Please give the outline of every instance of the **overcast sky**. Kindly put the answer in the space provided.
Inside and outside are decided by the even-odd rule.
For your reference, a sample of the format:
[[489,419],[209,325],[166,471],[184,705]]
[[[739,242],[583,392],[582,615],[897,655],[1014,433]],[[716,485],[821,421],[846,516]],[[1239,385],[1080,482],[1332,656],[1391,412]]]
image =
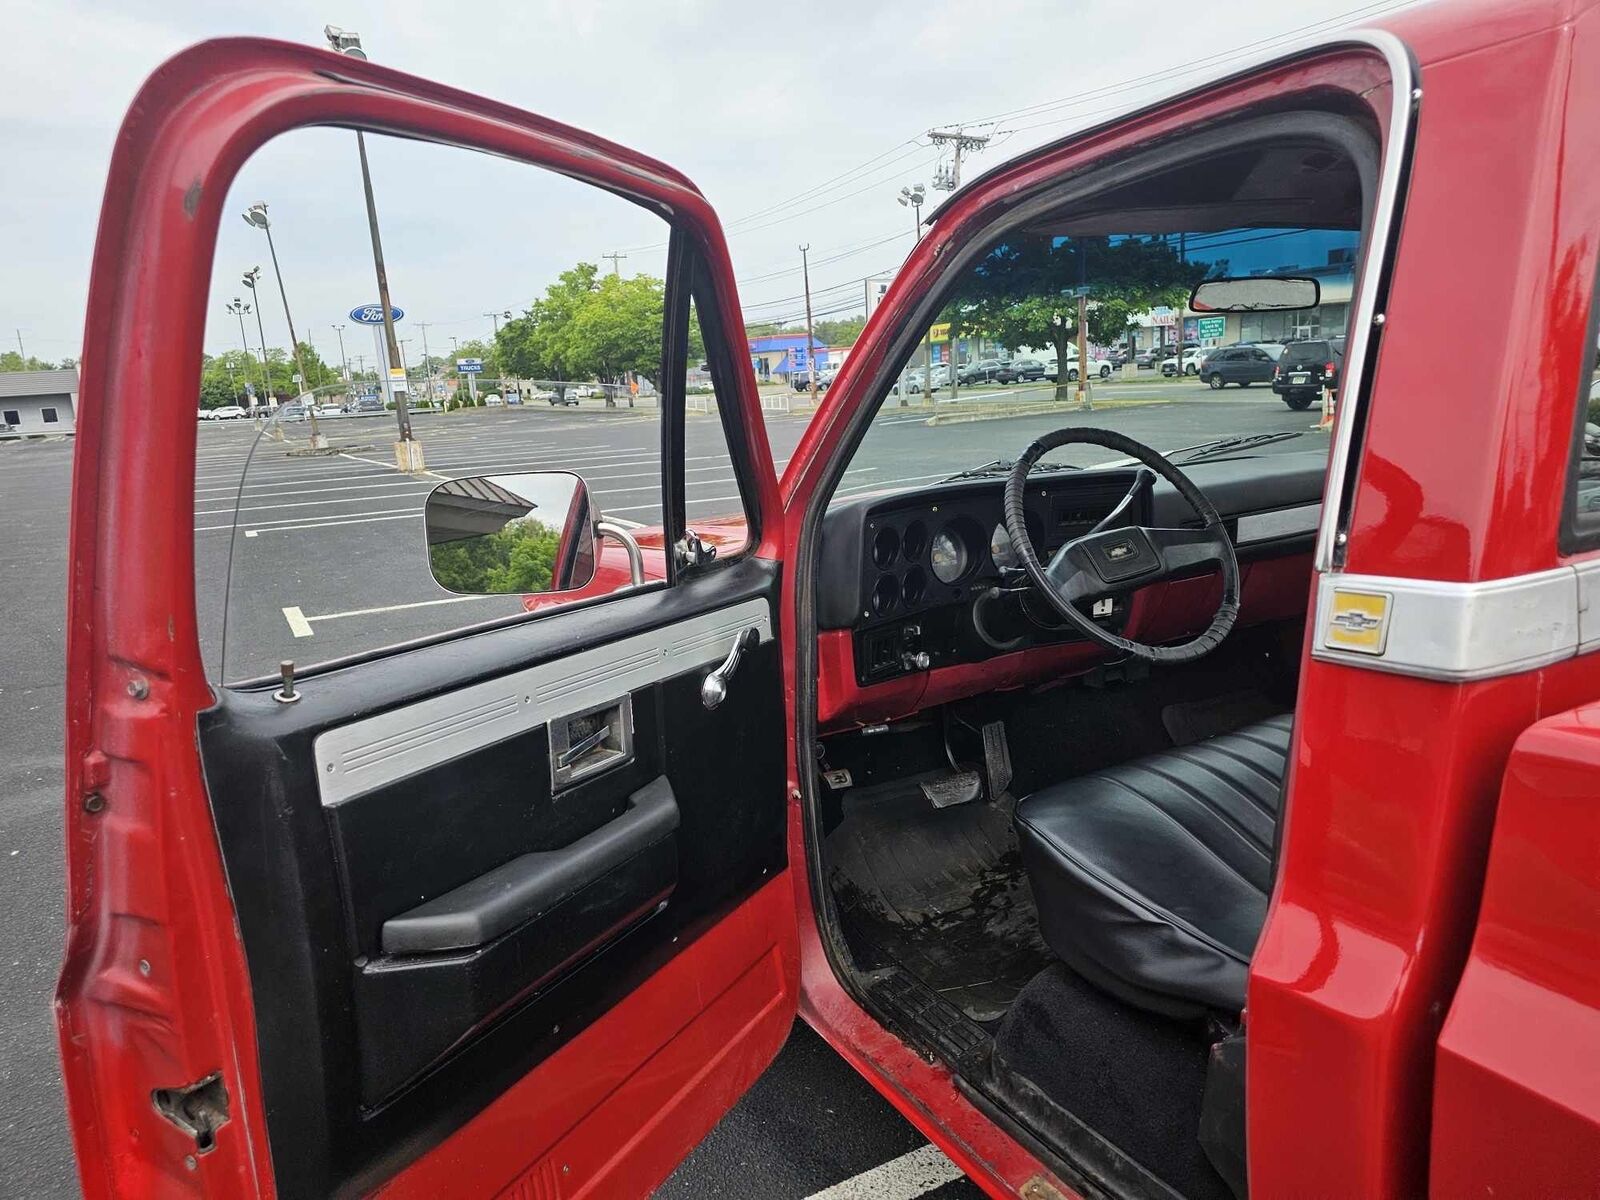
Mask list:
[[[861,277],[896,266],[911,246],[911,216],[894,198],[903,184],[931,183],[939,152],[920,143],[928,128],[963,123],[998,135],[965,177],[1122,108],[1196,81],[1233,57],[1369,18],[1396,4],[1371,0],[1216,0],[1204,6],[1142,8],[1111,0],[931,0],[762,5],[728,0],[470,2],[207,4],[178,1],[107,6],[46,0],[6,0],[6,85],[0,89],[0,159],[10,166],[0,196],[0,336],[46,360],[78,355],[91,253],[109,155],[122,114],[143,79],[166,57],[206,37],[248,34],[319,44],[325,22],[359,30],[373,59],[596,132],[678,166],[701,186],[726,224],[748,318],[792,317],[801,311],[798,244],[810,243],[815,307],[820,314],[860,307]],[[533,169],[439,147],[370,139],[373,172],[395,303],[405,309],[408,354],[421,355],[421,321],[436,355],[454,338],[487,337],[490,311],[522,309],[565,266],[626,249],[622,272],[661,274],[663,225],[621,201]],[[243,269],[264,267],[266,342],[287,344],[263,237],[234,214],[254,201],[268,202],[295,321],[330,361],[339,355],[334,328],[353,306],[375,299],[353,136],[344,131],[302,130],[262,149],[235,183],[221,229],[206,346],[212,353],[238,346],[239,325],[224,309]],[[345,329],[348,354],[371,353],[370,337]],[[1184,16],[1179,32],[1148,19],[1153,10]]]

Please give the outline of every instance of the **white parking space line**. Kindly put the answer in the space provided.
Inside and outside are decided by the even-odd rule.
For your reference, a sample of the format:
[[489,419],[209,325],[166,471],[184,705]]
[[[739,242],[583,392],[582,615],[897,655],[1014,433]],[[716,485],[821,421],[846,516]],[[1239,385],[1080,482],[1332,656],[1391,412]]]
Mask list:
[[278,504],[250,505],[242,506],[236,510],[231,506],[222,509],[198,510],[195,515],[199,517],[212,517],[229,515],[236,511],[241,513],[312,507],[329,508],[335,506],[378,500],[390,500],[404,498],[404,493],[397,495],[391,492],[339,498],[291,502]]
[[436,599],[308,616],[297,606],[285,607],[282,612],[296,638],[315,636],[311,623],[372,615],[474,601],[493,600],[506,600],[505,595],[464,595],[444,597]]
[[[400,512],[395,515],[373,516],[363,516],[340,520],[309,521],[302,523],[263,523],[256,527],[244,529],[244,537],[254,538],[263,533],[279,533],[346,525],[361,524],[408,519],[422,519],[424,512],[419,510]],[[213,531],[233,528],[231,525],[197,528],[196,532]]]
[[813,1194],[806,1200],[912,1200],[962,1177],[963,1172],[935,1146],[928,1144]]

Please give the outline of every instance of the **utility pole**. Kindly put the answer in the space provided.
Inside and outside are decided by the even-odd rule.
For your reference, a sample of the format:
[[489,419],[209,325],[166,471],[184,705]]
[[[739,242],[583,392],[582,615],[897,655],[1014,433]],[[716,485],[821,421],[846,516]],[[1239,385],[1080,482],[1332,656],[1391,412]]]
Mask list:
[[614,253],[604,254],[599,257],[611,260],[613,267],[613,275],[619,278],[620,274],[618,264],[619,260],[625,259],[629,256],[623,253],[613,252]]
[[963,152],[982,150],[991,139],[991,134],[978,135],[965,133],[962,127],[958,126],[952,130],[930,130],[927,135],[931,143],[937,146],[950,145],[953,150],[951,168],[947,171],[941,167],[936,173],[932,185],[935,189],[953,191],[960,187],[960,172]]
[[806,312],[806,358],[808,369],[808,389],[811,401],[815,405],[816,391],[816,378],[814,356],[814,341],[811,298],[809,288],[808,256],[809,244],[798,246],[802,256],[804,289]]
[[1087,320],[1087,287],[1079,287],[1077,299],[1077,339],[1078,361],[1077,402],[1079,411],[1092,411],[1092,404],[1088,388],[1089,362],[1087,355],[1086,324]]
[[[502,319],[511,320],[511,314],[509,310],[482,314],[490,317],[493,322],[495,355],[498,363],[500,357],[498,351],[498,321]],[[504,371],[502,367],[499,376],[499,386],[502,402],[504,402],[506,392]]]
[[19,354],[22,358],[25,366],[27,357],[26,355],[20,328],[17,328],[15,332],[19,349]]
[[346,386],[347,400],[353,393],[349,365],[342,336],[344,324],[333,325],[338,339],[341,356],[341,361],[343,376]]
[[428,402],[430,407],[434,407],[435,397],[435,390],[433,384],[433,375],[426,331],[430,323],[424,322],[417,322],[421,333],[424,351],[424,363]]

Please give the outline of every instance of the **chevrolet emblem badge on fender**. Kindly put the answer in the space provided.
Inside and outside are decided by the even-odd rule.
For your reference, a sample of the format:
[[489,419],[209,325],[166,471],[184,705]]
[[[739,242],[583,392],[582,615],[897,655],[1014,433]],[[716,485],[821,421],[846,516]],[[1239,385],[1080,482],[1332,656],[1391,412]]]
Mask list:
[[1135,554],[1135,545],[1130,541],[1121,541],[1107,546],[1105,552],[1108,559],[1113,562],[1122,560],[1131,557]]
[[1324,645],[1330,648],[1372,655],[1382,655],[1385,649],[1391,596],[1386,593],[1362,592],[1335,588],[1333,592],[1323,636]]

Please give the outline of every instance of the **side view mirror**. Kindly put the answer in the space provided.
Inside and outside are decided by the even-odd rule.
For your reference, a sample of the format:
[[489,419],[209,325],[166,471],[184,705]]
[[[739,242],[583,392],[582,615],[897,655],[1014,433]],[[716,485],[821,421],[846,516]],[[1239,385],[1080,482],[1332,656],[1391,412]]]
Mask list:
[[425,508],[425,525],[430,567],[436,582],[451,592],[480,595],[545,593],[578,590],[590,584],[596,571],[595,524],[585,480],[571,472],[551,471],[466,477],[441,483],[429,494]]
[[1188,306],[1191,311],[1199,313],[1234,313],[1272,311],[1291,311],[1316,307],[1320,302],[1320,282],[1313,277],[1253,276],[1207,280],[1195,286],[1190,295]]

